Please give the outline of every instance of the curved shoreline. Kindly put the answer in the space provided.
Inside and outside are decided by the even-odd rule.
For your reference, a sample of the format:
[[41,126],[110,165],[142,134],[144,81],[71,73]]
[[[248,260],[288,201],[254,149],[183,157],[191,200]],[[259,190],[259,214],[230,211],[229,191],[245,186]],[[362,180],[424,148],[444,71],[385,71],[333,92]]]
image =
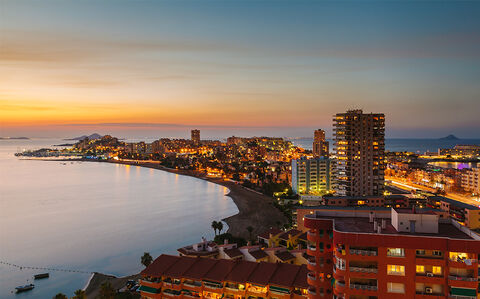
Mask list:
[[156,169],[176,174],[188,176],[200,179],[223,186],[229,189],[227,196],[231,198],[239,210],[237,214],[221,219],[226,222],[229,228],[227,232],[235,236],[242,237],[248,239],[249,235],[247,227],[250,226],[254,227],[252,234],[254,236],[264,232],[271,227],[278,226],[278,221],[282,225],[286,223],[286,219],[281,211],[273,207],[273,203],[274,199],[253,190],[248,189],[234,182],[216,178],[210,178],[197,171],[172,169],[153,162],[135,161],[103,161],[81,160],[83,161],[108,163],[129,165]]

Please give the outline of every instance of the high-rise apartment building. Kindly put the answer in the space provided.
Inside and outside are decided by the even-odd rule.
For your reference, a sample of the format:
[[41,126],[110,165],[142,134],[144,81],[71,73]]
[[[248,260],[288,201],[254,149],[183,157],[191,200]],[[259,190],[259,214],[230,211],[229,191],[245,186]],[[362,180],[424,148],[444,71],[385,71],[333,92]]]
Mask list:
[[321,156],[328,157],[329,155],[329,144],[327,140],[326,142],[325,135],[325,131],[321,129],[319,129],[314,131],[313,152],[314,157],[323,157]]
[[337,194],[341,196],[368,196],[383,195],[384,189],[384,171],[385,167],[384,158],[385,118],[384,114],[364,114],[362,110],[350,110],[345,113],[336,114],[334,121],[334,134],[335,150],[337,158]]
[[196,129],[192,130],[191,131],[191,139],[195,144],[199,144],[200,142],[200,130]]
[[308,159],[304,157],[303,158],[292,160],[292,190],[297,194],[323,195],[333,190],[333,161],[327,157],[323,157]]
[[304,216],[304,226],[310,229],[307,235],[308,240],[307,253],[309,257],[307,280],[309,286],[309,298],[381,299],[388,298],[436,298],[475,299],[478,295],[478,257],[480,250],[480,236],[452,219],[442,218],[432,210],[393,209],[387,211],[376,209],[369,210],[345,207],[343,211],[326,208]]

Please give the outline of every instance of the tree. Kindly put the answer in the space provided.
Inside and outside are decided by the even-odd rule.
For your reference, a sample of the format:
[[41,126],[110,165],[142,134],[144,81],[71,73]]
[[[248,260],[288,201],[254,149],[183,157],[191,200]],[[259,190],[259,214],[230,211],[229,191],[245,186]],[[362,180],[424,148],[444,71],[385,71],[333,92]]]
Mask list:
[[147,252],[144,252],[144,254],[141,258],[141,264],[145,266],[146,267],[147,267],[152,263],[153,259],[151,255]]
[[84,290],[79,289],[75,291],[74,294],[75,296],[71,299],[86,299],[86,294]]
[[99,298],[102,299],[113,299],[115,295],[115,291],[113,287],[109,281],[105,281],[107,282],[102,283],[100,289]]
[[217,228],[219,232],[219,235],[223,229],[223,223],[220,221],[218,221],[217,224]]
[[59,293],[52,298],[54,299],[68,299],[68,298],[65,294],[61,293]]
[[253,227],[252,226],[248,226],[247,229],[248,233],[249,231],[250,240],[254,239],[252,237]]
[[212,221],[211,227],[214,229],[215,237],[217,234],[217,229],[218,225],[217,221]]

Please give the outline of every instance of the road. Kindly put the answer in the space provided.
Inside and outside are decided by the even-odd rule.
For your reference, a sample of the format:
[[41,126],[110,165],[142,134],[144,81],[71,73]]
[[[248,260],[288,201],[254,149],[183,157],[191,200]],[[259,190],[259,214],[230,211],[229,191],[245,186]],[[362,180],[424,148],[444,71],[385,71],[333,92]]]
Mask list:
[[[420,185],[390,177],[389,177],[385,179],[391,181],[391,185],[402,189],[407,191],[411,191],[413,189],[417,189],[422,190],[428,192],[435,193],[436,190],[432,188]],[[448,193],[443,196],[468,204],[470,204],[476,206],[480,206],[480,201],[474,199],[470,197],[465,196],[461,194],[455,193]]]

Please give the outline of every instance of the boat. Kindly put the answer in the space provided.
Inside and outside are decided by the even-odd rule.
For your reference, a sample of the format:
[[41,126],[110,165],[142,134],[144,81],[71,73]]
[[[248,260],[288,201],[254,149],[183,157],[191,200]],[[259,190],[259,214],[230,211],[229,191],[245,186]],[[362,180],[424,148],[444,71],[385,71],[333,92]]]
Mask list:
[[17,293],[18,293],[31,290],[34,288],[34,284],[28,284],[30,285],[19,286],[15,288]]
[[42,274],[38,274],[34,275],[34,279],[40,279],[47,278],[49,277],[49,273],[40,273]]

